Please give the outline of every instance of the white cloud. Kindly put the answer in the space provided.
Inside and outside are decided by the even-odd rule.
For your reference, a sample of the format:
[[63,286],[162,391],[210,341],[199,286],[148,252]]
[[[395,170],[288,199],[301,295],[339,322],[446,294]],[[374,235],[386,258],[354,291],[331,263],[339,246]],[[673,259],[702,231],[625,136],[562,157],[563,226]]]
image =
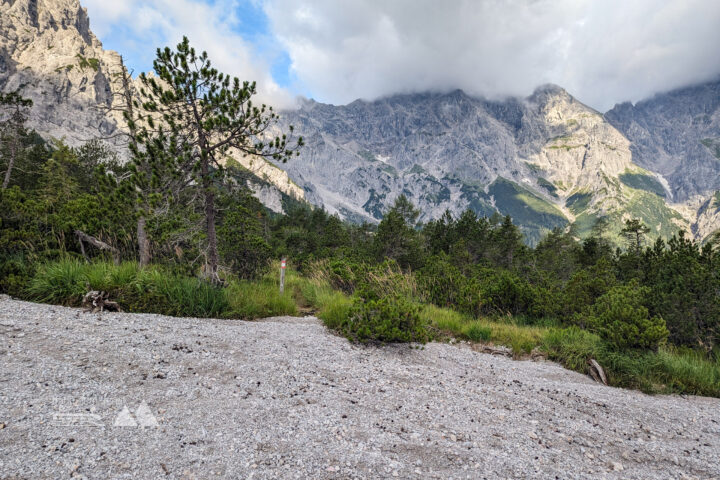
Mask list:
[[266,0],[265,8],[275,33],[286,47],[292,62],[292,70],[304,87],[322,101],[346,103],[358,98],[372,98],[399,92],[461,88],[470,93],[489,96],[526,95],[542,83],[556,83],[566,88],[583,102],[604,111],[617,102],[628,100],[636,101],[657,92],[713,78],[720,74],[720,2],[713,0],[462,0],[440,2],[436,0],[357,0],[350,2],[331,0]]
[[[233,28],[237,25],[239,13],[234,0],[218,0],[211,5],[200,0],[152,0],[148,1],[132,0],[109,1],[105,0],[83,0],[83,5],[87,8],[93,31],[102,39],[111,36],[122,45],[121,53],[142,55],[149,65],[157,47],[174,46],[182,40],[183,35],[187,35],[192,45],[198,50],[207,51],[212,63],[221,71],[238,77],[242,80],[256,80],[258,88],[258,100],[280,108],[293,105],[293,96],[274,81],[270,73],[270,67],[265,61],[254,54],[253,46],[244,40]],[[125,38],[117,39],[122,34]]]

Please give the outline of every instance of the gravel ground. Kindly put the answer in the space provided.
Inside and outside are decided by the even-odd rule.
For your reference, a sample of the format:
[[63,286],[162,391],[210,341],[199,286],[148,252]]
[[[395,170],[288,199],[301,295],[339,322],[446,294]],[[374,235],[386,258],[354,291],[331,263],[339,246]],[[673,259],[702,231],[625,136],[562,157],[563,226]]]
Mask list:
[[139,314],[92,314],[73,309],[1,299],[0,304],[0,479],[123,478],[443,478],[720,478],[720,400],[700,397],[656,396],[602,386],[550,362],[517,361],[476,352],[466,346],[431,344],[420,350],[397,345],[383,348],[356,347],[327,331],[313,318],[277,318],[259,322],[191,319]]

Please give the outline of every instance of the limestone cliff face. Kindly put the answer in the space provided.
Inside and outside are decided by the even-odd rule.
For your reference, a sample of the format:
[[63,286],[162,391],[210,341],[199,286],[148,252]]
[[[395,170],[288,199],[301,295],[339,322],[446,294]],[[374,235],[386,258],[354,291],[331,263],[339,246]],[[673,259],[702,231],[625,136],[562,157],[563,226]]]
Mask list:
[[0,89],[4,91],[19,89],[23,96],[32,99],[34,103],[29,124],[45,137],[64,138],[70,145],[77,145],[99,136],[112,140],[122,122],[119,114],[109,114],[102,110],[110,107],[113,101],[112,89],[113,75],[120,71],[120,56],[115,52],[105,50],[90,30],[87,13],[77,0],[3,0],[0,9]]
[[423,211],[422,221],[438,217],[447,209],[454,213],[470,208],[482,215],[508,214],[519,224],[530,241],[536,241],[549,229],[574,224],[579,236],[587,235],[601,216],[610,220],[611,232],[618,233],[624,218],[642,218],[658,236],[669,236],[680,228],[691,230],[697,211],[671,206],[672,192],[665,177],[635,163],[632,142],[601,114],[578,101],[560,87],[548,85],[539,88],[529,97],[493,101],[469,96],[462,92],[398,95],[371,102],[357,101],[345,106],[336,106],[307,101],[297,111],[285,113],[286,123],[294,125],[308,143],[299,162],[282,167],[306,190],[309,199],[346,218],[361,221],[377,221],[398,195],[405,194]]
[[636,104],[625,103],[617,105],[605,114],[605,118],[631,141],[634,161],[643,167],[662,175],[668,180],[673,200],[677,202],[687,202],[697,196],[707,196],[720,189],[720,79],[713,81],[660,94]]
[[[122,68],[121,57],[117,52],[106,50],[92,32],[87,12],[77,0],[0,0],[0,91],[12,91],[19,89],[22,95],[34,101],[28,124],[47,139],[62,139],[71,146],[78,146],[94,138],[100,138],[114,146],[122,156],[126,154],[126,141],[123,135],[126,127],[119,110],[110,107],[121,107],[122,99],[115,93],[121,89],[120,75]],[[265,182],[276,185],[278,190],[298,200],[304,200],[304,192],[290,180],[285,172],[261,158],[246,158],[234,153],[234,158]],[[272,197],[264,186],[264,199]]]
[[620,187],[609,179],[616,178],[626,170],[634,167],[629,142],[624,136],[606,122],[599,113],[580,103],[564,91],[556,91],[555,95],[547,96],[541,111],[545,123],[563,133],[552,138],[544,145],[539,153],[531,157],[532,163],[546,174],[544,178],[557,187],[555,193],[564,200],[574,193],[581,192],[593,194],[594,203],[601,199],[609,209],[611,199],[617,207],[617,201],[614,197],[620,194]]

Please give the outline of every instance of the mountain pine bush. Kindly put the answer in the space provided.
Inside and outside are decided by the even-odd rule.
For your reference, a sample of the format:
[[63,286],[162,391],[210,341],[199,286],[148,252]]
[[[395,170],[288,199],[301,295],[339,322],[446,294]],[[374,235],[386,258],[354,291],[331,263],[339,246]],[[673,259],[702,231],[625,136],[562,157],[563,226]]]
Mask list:
[[605,294],[601,296],[587,312],[586,324],[588,329],[597,333],[609,343],[619,350],[631,349],[650,350],[655,350],[667,340],[669,333],[664,320],[658,316],[650,317],[648,310],[643,304],[643,300],[649,295],[649,288],[641,287],[636,281],[632,281],[627,284],[614,287]]

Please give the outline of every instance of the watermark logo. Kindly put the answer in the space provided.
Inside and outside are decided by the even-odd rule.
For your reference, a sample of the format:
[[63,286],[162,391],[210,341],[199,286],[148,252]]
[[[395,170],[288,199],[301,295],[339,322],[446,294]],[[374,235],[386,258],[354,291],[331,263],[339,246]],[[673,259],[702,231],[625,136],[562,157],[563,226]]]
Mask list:
[[157,420],[146,403],[142,402],[136,411],[134,418],[127,406],[123,406],[123,408],[114,420],[113,426],[128,427],[156,427],[159,425]]
[[[158,427],[159,423],[147,403],[143,401],[137,408],[133,414],[125,404],[115,418],[112,425],[115,427],[138,427],[142,428],[146,427],[151,428]],[[65,413],[57,412],[53,414],[51,423],[53,426],[66,427],[100,427],[104,429],[105,425],[100,415],[93,413]]]
[[96,414],[74,413],[53,413],[52,426],[75,427],[105,427],[100,416]]

